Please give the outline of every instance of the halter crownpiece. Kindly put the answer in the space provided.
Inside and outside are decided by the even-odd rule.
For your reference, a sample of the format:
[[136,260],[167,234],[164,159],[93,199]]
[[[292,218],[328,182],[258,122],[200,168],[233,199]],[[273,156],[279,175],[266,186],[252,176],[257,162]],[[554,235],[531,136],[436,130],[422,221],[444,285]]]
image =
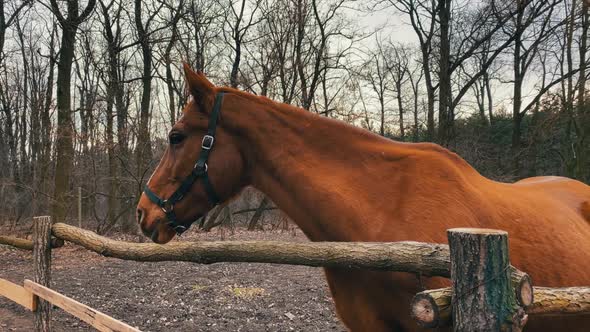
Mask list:
[[223,98],[223,92],[219,92],[216,96],[214,106],[209,121],[207,134],[202,138],[200,155],[191,172],[183,181],[176,191],[167,199],[163,199],[157,196],[146,184],[144,192],[151,201],[160,207],[165,214],[168,220],[168,225],[173,228],[178,235],[180,235],[187,230],[194,221],[187,225],[183,225],[178,222],[174,209],[174,205],[183,199],[197,179],[201,179],[208,196],[209,201],[215,206],[219,203],[219,199],[213,187],[208,175],[208,159],[215,142],[215,134]]

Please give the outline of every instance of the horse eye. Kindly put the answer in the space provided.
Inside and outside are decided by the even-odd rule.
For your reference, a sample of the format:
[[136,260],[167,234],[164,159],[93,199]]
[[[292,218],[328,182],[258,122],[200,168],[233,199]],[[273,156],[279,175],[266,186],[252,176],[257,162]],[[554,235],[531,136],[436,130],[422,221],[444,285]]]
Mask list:
[[171,133],[169,137],[169,142],[171,145],[175,145],[181,143],[185,138],[186,137],[182,134],[178,133]]

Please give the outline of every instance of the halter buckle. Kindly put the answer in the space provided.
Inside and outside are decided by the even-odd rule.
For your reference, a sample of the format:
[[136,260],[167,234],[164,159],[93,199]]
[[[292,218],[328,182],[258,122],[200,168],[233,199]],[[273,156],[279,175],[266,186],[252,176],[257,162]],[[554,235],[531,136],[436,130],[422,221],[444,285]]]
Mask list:
[[168,201],[170,200],[164,200],[162,203],[161,208],[163,212],[167,214],[173,211],[175,205]]
[[207,150],[208,150],[212,149],[215,139],[212,135],[205,135],[202,140],[202,149]]

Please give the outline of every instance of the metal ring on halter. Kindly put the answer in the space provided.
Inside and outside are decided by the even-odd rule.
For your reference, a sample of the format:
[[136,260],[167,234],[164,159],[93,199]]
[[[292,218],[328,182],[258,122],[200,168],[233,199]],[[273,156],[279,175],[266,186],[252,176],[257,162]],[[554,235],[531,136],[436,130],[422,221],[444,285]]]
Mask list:
[[174,208],[174,204],[170,203],[168,200],[164,200],[163,202],[162,200],[162,204],[161,208],[163,212],[167,214],[168,213],[172,212]]
[[186,231],[187,229],[188,228],[182,225],[177,225],[173,227],[174,231],[176,231],[177,235],[179,235]]
[[[205,174],[208,170],[208,166],[207,163],[204,163],[203,173],[204,172]],[[199,167],[199,162],[197,162],[196,164],[195,162],[194,169],[198,169]]]

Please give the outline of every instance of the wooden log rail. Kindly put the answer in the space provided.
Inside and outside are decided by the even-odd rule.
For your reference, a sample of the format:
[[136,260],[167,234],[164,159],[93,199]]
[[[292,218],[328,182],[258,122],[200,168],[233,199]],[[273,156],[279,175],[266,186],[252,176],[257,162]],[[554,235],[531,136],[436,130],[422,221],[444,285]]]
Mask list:
[[[424,276],[433,276],[450,277],[450,253],[448,245],[423,243],[410,241],[381,243],[373,242],[313,242],[297,243],[273,241],[216,241],[194,242],[176,242],[164,245],[149,243],[132,243],[114,240],[98,235],[93,232],[62,223],[57,223],[52,226],[52,234],[59,239],[71,242],[107,257],[138,261],[186,261],[203,264],[222,262],[241,262],[282,264],[337,268],[358,269],[420,273]],[[528,276],[512,267],[511,272],[514,280],[520,280]]]
[[237,262],[268,263],[354,269],[365,269],[419,273],[426,276],[438,276],[449,277],[449,250],[447,245],[412,242],[377,243],[322,242],[289,243],[274,241],[217,241],[195,242],[176,242],[164,245],[149,243],[131,243],[113,240],[76,227],[61,223],[55,223],[52,228],[53,235],[61,239],[72,242],[104,256],[137,261],[186,261],[204,264],[220,262]]
[[[570,287],[560,288],[538,287],[533,287],[534,301],[529,305],[524,307],[527,314],[542,315],[567,315],[586,314],[590,313],[590,287]],[[414,298],[412,302],[412,314],[417,321],[421,326],[433,328],[450,326],[452,317],[451,312],[452,291],[450,287],[447,288],[428,290],[418,293]]]
[[[418,273],[424,276],[435,276],[450,277],[451,260],[449,246],[442,244],[433,244],[414,242],[374,243],[324,242],[289,243],[273,241],[232,241],[176,242],[165,245],[149,243],[131,243],[113,240],[67,224],[57,223],[51,229],[55,241],[62,244],[66,240],[107,257],[138,261],[186,261],[203,264],[222,262],[241,262],[282,264],[354,269],[364,269]],[[527,314],[542,314],[553,315],[590,313],[590,287],[551,288],[541,287],[532,287],[530,278],[527,274],[511,266],[508,272],[511,287],[518,306],[524,307]],[[451,325],[452,316],[452,288],[444,288],[419,292],[412,303],[413,315],[420,325],[426,327],[438,327]],[[11,244],[16,242],[6,242],[7,237],[0,237],[0,244]],[[27,250],[32,245],[25,242],[19,242],[27,245],[17,246]]]
[[[33,241],[26,239],[19,238],[10,236],[0,236],[0,245],[6,245],[25,250],[33,250]],[[56,238],[51,238],[51,246],[53,249],[61,247],[64,245],[64,240]]]

